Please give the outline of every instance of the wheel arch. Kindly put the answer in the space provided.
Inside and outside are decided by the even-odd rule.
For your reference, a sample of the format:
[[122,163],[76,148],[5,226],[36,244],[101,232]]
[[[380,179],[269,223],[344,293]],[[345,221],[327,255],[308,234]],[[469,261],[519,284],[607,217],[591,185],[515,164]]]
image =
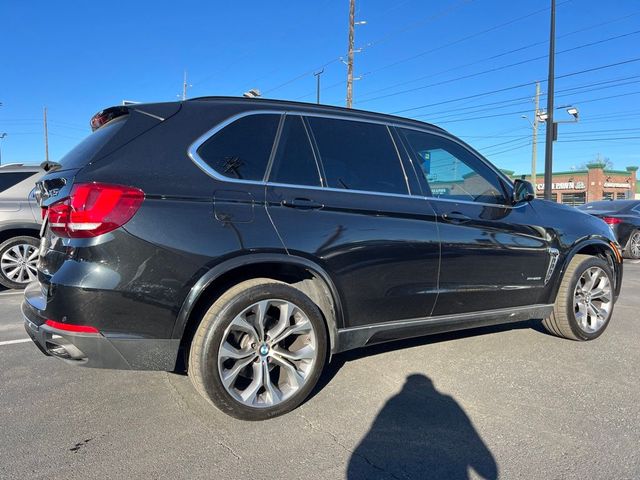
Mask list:
[[[180,352],[187,353],[194,334],[205,312],[216,299],[235,284],[254,278],[268,278],[286,282],[309,296],[319,307],[323,315],[327,329],[329,344],[329,355],[336,351],[338,339],[337,331],[343,324],[343,311],[339,293],[329,274],[320,266],[308,259],[282,253],[283,254],[249,254],[227,260],[217,265],[202,275],[190,290],[178,314],[172,335],[173,339],[180,340]],[[178,354],[176,369],[180,368],[185,357]]]
[[616,251],[615,248],[608,239],[599,237],[586,239],[578,242],[570,249],[564,259],[554,284],[551,298],[555,301],[563,277],[572,259],[578,254],[596,256],[602,258],[608,262],[614,272],[615,292],[616,298],[620,290],[622,274],[622,264],[621,251]]
[[37,238],[39,234],[40,225],[33,223],[23,223],[14,223],[0,227],[0,244],[7,240],[14,237],[23,236],[31,236]]

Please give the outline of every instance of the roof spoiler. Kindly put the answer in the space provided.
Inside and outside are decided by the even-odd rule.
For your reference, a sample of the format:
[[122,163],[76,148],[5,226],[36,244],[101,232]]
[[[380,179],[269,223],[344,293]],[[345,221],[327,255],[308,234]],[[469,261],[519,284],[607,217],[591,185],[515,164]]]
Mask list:
[[113,120],[117,118],[129,114],[129,106],[115,106],[100,111],[93,116],[90,121],[90,126],[93,132]]
[[[150,104],[142,105],[132,104],[123,105],[110,107],[100,111],[93,116],[90,121],[90,126],[93,132],[110,122],[129,113],[136,112],[153,118],[159,121],[163,121],[167,118],[175,113],[179,107],[173,106],[169,103],[161,104]],[[160,113],[162,116],[150,112],[149,110]]]

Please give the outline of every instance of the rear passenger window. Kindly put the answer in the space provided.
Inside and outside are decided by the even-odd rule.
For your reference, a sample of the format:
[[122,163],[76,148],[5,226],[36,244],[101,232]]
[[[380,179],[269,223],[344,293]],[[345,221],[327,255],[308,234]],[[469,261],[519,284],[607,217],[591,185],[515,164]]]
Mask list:
[[280,118],[278,114],[257,114],[243,117],[228,125],[206,141],[198,148],[197,152],[201,159],[220,174],[231,178],[247,180],[262,181],[270,156]]
[[382,125],[355,121],[315,117],[309,117],[308,120],[318,148],[328,187],[343,189],[402,194],[407,194],[408,190],[398,155],[386,125]]
[[277,151],[268,181],[294,185],[317,186],[321,185],[319,172],[308,134],[300,116],[287,116],[280,137]]
[[12,172],[8,173],[0,173],[0,192],[8,189],[12,187],[18,183],[33,175],[36,172]]

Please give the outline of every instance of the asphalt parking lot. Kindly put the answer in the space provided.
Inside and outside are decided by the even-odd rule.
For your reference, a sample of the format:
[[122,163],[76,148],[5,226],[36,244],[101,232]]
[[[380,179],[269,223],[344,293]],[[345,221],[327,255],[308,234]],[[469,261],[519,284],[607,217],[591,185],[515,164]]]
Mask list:
[[19,315],[20,293],[0,292],[0,478],[292,478],[368,478],[523,478],[599,478],[640,479],[640,319],[640,264],[625,262],[625,283],[610,326],[603,336],[591,343],[572,342],[547,335],[536,322],[443,335],[378,347],[336,357],[315,394],[299,409],[283,417],[260,423],[240,422],[217,412],[194,392],[187,377],[160,372],[129,372],[82,369],[43,356],[26,338]]

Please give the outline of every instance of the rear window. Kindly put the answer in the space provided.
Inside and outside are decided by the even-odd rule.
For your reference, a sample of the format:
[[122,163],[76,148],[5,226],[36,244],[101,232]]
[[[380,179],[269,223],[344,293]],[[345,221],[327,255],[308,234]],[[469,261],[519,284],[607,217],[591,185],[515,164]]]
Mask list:
[[279,140],[277,152],[274,161],[269,180],[273,182],[294,185],[321,186],[319,171],[316,162],[311,143],[302,120],[301,116],[287,116]]
[[0,192],[7,190],[22,181],[35,174],[32,172],[8,172],[6,173],[0,173]]
[[128,116],[122,116],[105,125],[89,135],[77,145],[62,158],[57,163],[61,164],[64,169],[80,168],[88,164],[95,156],[114,136],[124,125]]
[[204,142],[197,150],[198,156],[208,165],[222,175],[236,179],[259,181],[263,180],[274,142],[281,116],[277,114],[257,114],[243,117],[228,125]]

